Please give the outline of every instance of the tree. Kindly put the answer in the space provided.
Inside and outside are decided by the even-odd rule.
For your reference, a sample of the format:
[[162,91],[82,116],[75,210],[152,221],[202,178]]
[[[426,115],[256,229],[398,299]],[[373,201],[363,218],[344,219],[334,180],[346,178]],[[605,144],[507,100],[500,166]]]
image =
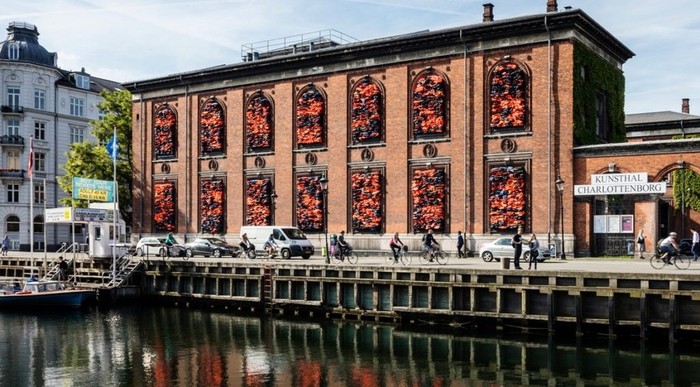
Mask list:
[[[73,143],[67,153],[68,159],[63,168],[67,174],[58,177],[58,184],[69,196],[60,200],[63,205],[71,205],[72,189],[72,178],[77,177],[111,181],[113,177],[113,163],[104,145],[112,139],[116,127],[119,151],[117,158],[117,178],[120,209],[120,215],[127,225],[131,224],[132,178],[132,129],[131,124],[132,112],[131,93],[126,90],[109,91],[105,89],[100,94],[102,102],[97,105],[103,115],[103,119],[91,121],[92,128],[91,132],[97,139],[97,144],[87,142]],[[76,207],[87,207],[87,201],[76,201]]]

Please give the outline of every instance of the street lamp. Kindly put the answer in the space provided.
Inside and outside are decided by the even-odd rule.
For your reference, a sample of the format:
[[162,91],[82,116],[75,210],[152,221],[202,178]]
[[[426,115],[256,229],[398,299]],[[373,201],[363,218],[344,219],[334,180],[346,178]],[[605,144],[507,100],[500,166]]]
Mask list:
[[324,173],[319,181],[321,188],[323,196],[323,216],[324,220],[323,220],[325,239],[325,263],[330,264],[329,248],[328,241],[328,231],[327,208],[328,179]]
[[565,261],[566,257],[565,253],[564,236],[564,204],[563,199],[564,187],[565,181],[558,175],[555,182],[556,188],[559,193],[560,201],[560,207],[561,229],[561,253],[560,258]]

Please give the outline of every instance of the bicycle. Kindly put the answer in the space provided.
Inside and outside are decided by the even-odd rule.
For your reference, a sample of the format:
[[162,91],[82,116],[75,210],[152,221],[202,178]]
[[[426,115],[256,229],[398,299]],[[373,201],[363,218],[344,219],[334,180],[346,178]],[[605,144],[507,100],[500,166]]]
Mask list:
[[422,250],[419,256],[422,264],[427,264],[434,261],[441,265],[445,265],[448,260],[444,253],[441,250],[439,246],[435,246],[427,250],[426,249]]
[[265,254],[266,258],[271,259],[276,259],[281,258],[281,255],[279,254],[279,250],[278,246],[274,245],[270,245],[266,243],[265,250]]
[[359,261],[359,256],[350,247],[344,248],[336,247],[334,253],[333,251],[332,257],[336,260],[340,262],[347,260],[351,264],[355,264]]
[[687,256],[677,253],[673,255],[668,257],[666,261],[661,258],[664,255],[657,250],[655,254],[650,257],[650,262],[651,266],[655,269],[661,269],[667,265],[673,264],[677,269],[682,270],[688,269],[691,263],[691,258]]
[[385,254],[385,260],[387,265],[395,264],[400,262],[404,265],[411,265],[412,257],[408,253],[408,248],[404,244],[397,254],[397,258],[394,257],[393,250],[389,251]]

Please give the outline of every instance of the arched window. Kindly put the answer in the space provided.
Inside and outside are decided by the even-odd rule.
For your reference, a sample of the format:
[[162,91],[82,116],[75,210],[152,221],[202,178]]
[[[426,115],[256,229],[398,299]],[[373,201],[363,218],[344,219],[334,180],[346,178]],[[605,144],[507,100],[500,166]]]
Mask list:
[[14,215],[9,215],[6,219],[6,231],[9,232],[19,232],[20,230],[20,221],[18,216]]
[[20,43],[18,42],[10,42],[8,48],[8,59],[13,60],[19,60],[20,52]]
[[353,143],[362,143],[382,140],[384,129],[384,113],[383,92],[377,82],[366,76],[357,82],[353,88],[351,94],[351,134]]
[[166,159],[177,158],[177,118],[173,109],[166,103],[156,111],[154,118],[154,153],[156,159]]
[[413,82],[412,93],[412,119],[413,128],[412,133],[414,137],[433,137],[438,136],[442,137],[448,135],[448,98],[449,86],[445,76],[441,73],[431,68],[417,75]]
[[490,106],[489,125],[492,130],[517,129],[524,129],[527,124],[528,108],[528,77],[526,72],[522,67],[512,60],[508,60],[496,64],[491,71],[490,78]]
[[226,120],[224,110],[219,101],[214,98],[208,98],[202,105],[200,111],[200,148],[202,153],[206,155],[215,154],[220,154],[225,152],[226,138]]
[[33,224],[33,227],[34,233],[43,233],[44,231],[44,220],[43,216],[35,216]]
[[313,85],[309,85],[300,91],[297,97],[296,104],[296,141],[297,147],[312,147],[325,145],[326,137],[326,103],[324,95]]
[[171,232],[176,230],[176,187],[175,182],[169,181],[164,182],[159,182],[154,184],[153,195],[153,207],[154,227],[156,232]]
[[246,143],[248,151],[265,150],[273,150],[274,128],[274,123],[273,119],[274,115],[273,106],[270,98],[260,91],[249,98],[246,110]]

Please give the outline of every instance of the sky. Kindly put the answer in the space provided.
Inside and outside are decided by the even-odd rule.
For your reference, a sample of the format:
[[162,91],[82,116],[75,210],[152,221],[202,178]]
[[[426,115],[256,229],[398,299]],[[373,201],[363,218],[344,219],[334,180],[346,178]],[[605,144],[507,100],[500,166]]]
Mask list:
[[[12,21],[32,23],[38,28],[40,44],[49,51],[58,53],[58,67],[67,70],[84,70],[94,76],[124,83],[149,79],[226,64],[241,63],[241,45],[318,31],[333,29],[359,40],[369,40],[426,30],[430,31],[482,23],[483,3],[493,3],[495,21],[546,12],[547,0],[239,0],[1,0],[3,11],[0,15],[0,26],[6,27]],[[559,11],[570,6],[584,11],[636,54],[622,66],[626,79],[625,110],[627,114],[661,111],[681,112],[681,98],[690,98],[690,114],[700,115],[700,73],[696,70],[700,57],[700,0],[558,0]]]

